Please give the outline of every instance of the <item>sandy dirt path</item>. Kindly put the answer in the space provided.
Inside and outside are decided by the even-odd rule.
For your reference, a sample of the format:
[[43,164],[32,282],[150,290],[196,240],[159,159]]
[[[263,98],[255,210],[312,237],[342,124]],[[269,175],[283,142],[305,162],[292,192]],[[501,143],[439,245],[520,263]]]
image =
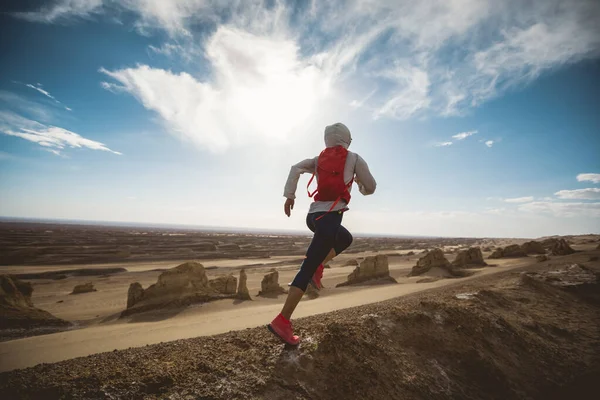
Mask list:
[[[151,322],[126,322],[116,321],[95,325],[82,329],[26,338],[0,343],[0,371],[4,371],[28,367],[41,363],[51,363],[97,353],[193,337],[211,335],[263,325],[268,323],[279,311],[284,299],[282,297],[264,302],[243,302],[232,307],[232,300],[224,300],[198,306],[192,306],[169,318]],[[370,287],[325,289],[319,298],[311,300],[304,300],[299,306],[294,317],[299,318],[351,307],[378,302],[430,289],[457,283],[462,283],[479,276],[492,274],[523,266],[531,262],[522,259],[512,261],[495,268],[485,268],[473,277],[458,279],[445,279],[430,283],[416,283],[417,278],[409,278],[399,284]]]

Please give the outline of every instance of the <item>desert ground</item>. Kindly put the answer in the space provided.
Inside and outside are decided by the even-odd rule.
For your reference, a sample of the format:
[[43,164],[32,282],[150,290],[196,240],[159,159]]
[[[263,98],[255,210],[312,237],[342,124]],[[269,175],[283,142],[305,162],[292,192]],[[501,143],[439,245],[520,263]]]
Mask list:
[[[39,398],[44,391],[49,397],[132,398],[344,398],[351,393],[363,393],[362,398],[388,398],[392,394],[404,394],[403,398],[518,398],[521,389],[527,398],[544,398],[553,387],[565,390],[577,380],[583,388],[600,365],[600,309],[596,298],[583,300],[561,292],[564,310],[547,290],[523,281],[523,273],[546,273],[578,265],[597,279],[600,236],[590,235],[562,237],[576,253],[568,255],[551,255],[543,262],[532,256],[489,258],[496,248],[525,243],[528,239],[460,238],[356,238],[351,248],[328,264],[323,280],[324,288],[316,295],[304,297],[294,317],[305,340],[299,349],[286,349],[263,328],[279,312],[286,295],[258,296],[264,276],[276,269],[282,288],[293,279],[311,237],[268,234],[198,232],[190,230],[125,228],[48,224],[2,223],[0,227],[0,273],[31,283],[33,306],[71,324],[49,330],[42,326],[0,329],[0,388],[17,397]],[[191,260],[203,264],[208,280],[245,270],[251,302],[231,297],[120,316],[127,309],[130,284],[138,281],[144,289],[155,283],[164,272]],[[401,350],[369,342],[369,331],[391,342],[397,339],[387,337],[398,323],[403,317],[413,341],[398,339],[416,354],[394,361],[397,371],[383,376],[402,380],[373,391],[357,389],[358,381],[378,381],[377,353]],[[460,250],[477,247],[488,265],[471,267],[459,278],[438,267],[411,277],[412,269],[428,250],[440,249],[451,264]],[[390,275],[397,283],[370,282],[339,287],[366,257],[386,255]],[[533,330],[510,325],[516,321],[550,320],[550,315],[558,316],[560,323],[538,329],[540,355],[534,352],[519,367],[503,341],[512,332],[515,346],[528,346]],[[536,368],[547,364],[546,352],[562,354],[566,340],[578,340],[585,348],[574,353],[585,358],[564,360],[538,383],[521,382],[507,371],[521,367],[533,381]],[[437,308],[444,318],[473,332],[473,343],[453,326],[452,335],[433,338],[431,318]],[[462,369],[478,376],[482,382],[456,386]],[[75,286],[92,282],[95,291],[71,295]],[[349,374],[355,382],[333,384],[337,374]],[[498,392],[484,397],[486,382]],[[570,367],[589,367],[580,374],[568,372]],[[584,288],[598,290],[597,283],[585,282]],[[465,364],[459,368],[452,359],[453,353]],[[331,338],[340,334],[348,348]],[[195,384],[194,372],[202,374],[202,383]],[[436,385],[423,389],[436,373]],[[408,373],[413,362],[424,368]],[[140,384],[122,387],[129,378]],[[490,314],[499,318],[489,326]],[[390,363],[389,354],[379,361]],[[416,353],[427,357],[419,362]],[[102,366],[90,373],[92,365]]]

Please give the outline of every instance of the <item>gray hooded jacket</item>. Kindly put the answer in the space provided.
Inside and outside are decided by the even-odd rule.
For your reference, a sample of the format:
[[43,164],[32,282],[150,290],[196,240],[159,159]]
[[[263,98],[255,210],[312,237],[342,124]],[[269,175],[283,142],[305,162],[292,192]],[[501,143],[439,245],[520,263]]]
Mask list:
[[[376,182],[369,170],[367,163],[358,154],[348,151],[344,172],[344,180],[347,184],[353,179],[357,183],[360,193],[364,195],[368,195],[373,194],[376,188]],[[293,166],[291,168],[284,190],[284,197],[291,199],[296,199],[295,194],[300,175],[304,173],[315,173],[317,166],[318,156],[313,158],[304,160]],[[334,147],[340,145],[347,149],[352,141],[350,132],[344,124],[336,123],[325,128],[325,134],[324,138],[326,147]],[[330,201],[316,201],[311,203],[309,213],[326,212],[330,210],[334,202]],[[347,208],[347,204],[342,200],[336,205],[332,211],[336,211]]]

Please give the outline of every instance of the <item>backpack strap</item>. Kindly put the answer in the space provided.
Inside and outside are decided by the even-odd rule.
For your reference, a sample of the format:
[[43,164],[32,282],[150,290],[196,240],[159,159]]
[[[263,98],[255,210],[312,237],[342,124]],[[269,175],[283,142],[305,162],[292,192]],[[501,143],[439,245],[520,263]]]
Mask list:
[[318,189],[318,188],[316,189],[311,193],[309,189],[309,188],[315,177],[315,173],[313,173],[313,174],[309,181],[307,185],[307,192],[309,197],[311,198],[317,193]]

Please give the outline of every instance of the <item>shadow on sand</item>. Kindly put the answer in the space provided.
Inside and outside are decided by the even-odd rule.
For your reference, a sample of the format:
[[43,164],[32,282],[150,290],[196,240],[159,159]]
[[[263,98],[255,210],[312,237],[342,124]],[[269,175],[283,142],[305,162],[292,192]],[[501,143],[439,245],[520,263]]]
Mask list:
[[174,317],[180,313],[188,307],[186,305],[181,307],[170,307],[157,310],[144,312],[128,316],[128,323],[151,322],[157,322],[165,320]]

